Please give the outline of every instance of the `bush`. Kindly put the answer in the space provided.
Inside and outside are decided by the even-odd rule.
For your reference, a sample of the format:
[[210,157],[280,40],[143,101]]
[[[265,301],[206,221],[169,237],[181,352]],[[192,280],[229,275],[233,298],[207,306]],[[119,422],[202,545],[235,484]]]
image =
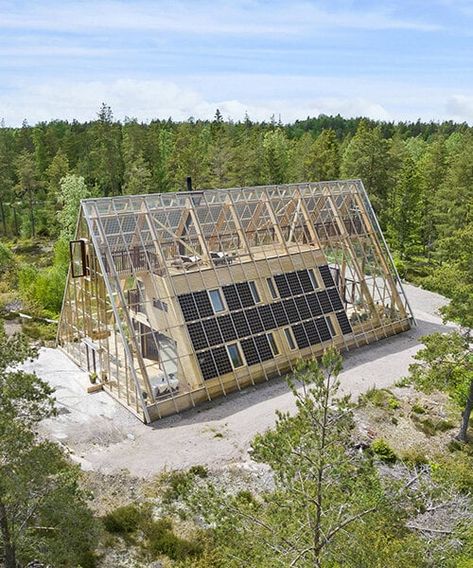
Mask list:
[[15,261],[14,256],[11,250],[4,244],[0,241],[0,276],[4,275],[12,269],[13,269],[15,265]]
[[385,463],[393,463],[398,459],[395,453],[392,449],[387,443],[384,439],[378,439],[373,441],[371,445],[371,450],[375,456]]
[[423,417],[413,414],[411,418],[416,428],[427,436],[431,437],[435,435],[440,432],[445,432],[455,427],[453,423],[447,420],[440,419],[436,420],[430,417]]
[[202,478],[207,478],[208,476],[208,471],[206,467],[202,465],[194,465],[196,466],[192,466],[189,470],[189,473],[194,476],[196,476]]
[[394,387],[395,386],[399,388],[405,388],[410,386],[411,384],[411,382],[409,378],[407,377],[403,377],[394,383]]
[[172,530],[172,523],[167,519],[160,519],[158,520],[149,522],[143,529],[146,542],[146,549],[155,556],[164,555],[173,560],[183,560],[190,556],[195,556],[201,553],[202,549],[197,543],[185,540],[175,535]]
[[62,266],[53,266],[49,268],[39,270],[30,265],[23,265],[20,269],[18,275],[18,283],[20,294],[23,300],[30,304],[32,308],[38,310],[39,313],[58,314],[61,308],[66,278],[66,274]]
[[23,333],[32,339],[37,340],[50,341],[54,341],[56,337],[57,329],[56,324],[52,324],[37,322],[30,320],[25,320],[22,324],[22,329]]
[[205,478],[209,475],[207,469],[201,465],[192,466],[188,471],[176,470],[163,475],[163,478],[167,486],[163,494],[163,502],[168,504],[188,494],[192,487],[195,477]]
[[147,514],[137,505],[131,504],[120,507],[114,510],[103,517],[103,523],[107,531],[113,534],[127,535],[136,531],[139,527],[143,519],[143,516]]
[[375,387],[372,387],[364,394],[360,396],[359,400],[361,405],[370,404],[377,407],[382,408],[393,410],[398,409],[401,405],[400,401],[395,397],[393,393],[386,389],[379,389]]
[[473,459],[469,456],[462,452],[457,451],[451,456],[447,457],[443,456],[437,459],[436,462],[431,464],[432,478],[436,481],[443,484],[448,487],[454,487],[458,490],[465,493],[471,493],[473,490]]
[[402,452],[401,457],[402,461],[409,465],[415,466],[424,465],[428,463],[428,459],[422,448],[416,447],[412,447]]
[[417,414],[424,414],[426,411],[424,407],[416,403],[412,405],[412,412],[413,412]]

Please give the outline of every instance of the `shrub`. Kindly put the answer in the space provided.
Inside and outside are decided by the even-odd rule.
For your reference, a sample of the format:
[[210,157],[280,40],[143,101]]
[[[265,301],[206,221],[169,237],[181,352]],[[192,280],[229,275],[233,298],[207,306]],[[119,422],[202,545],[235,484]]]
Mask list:
[[166,488],[163,493],[163,502],[168,504],[188,494],[193,485],[195,477],[206,478],[208,475],[208,470],[203,465],[192,466],[188,471],[176,470],[163,475],[163,478],[166,483]]
[[455,427],[453,423],[448,420],[441,419],[435,420],[429,417],[421,417],[415,414],[413,414],[411,418],[416,428],[423,433],[428,436],[434,436],[440,432],[445,432]]
[[119,507],[103,517],[103,523],[107,531],[114,534],[126,535],[135,532],[139,527],[143,519],[143,515],[147,514],[135,504],[131,504],[125,506]]
[[14,256],[11,250],[4,244],[0,241],[0,276],[2,276],[12,269],[13,269],[15,265],[15,261]]
[[393,463],[398,459],[395,453],[392,449],[384,439],[377,439],[372,442],[371,446],[371,450],[375,456],[385,463]]
[[406,464],[414,466],[423,465],[428,463],[428,459],[422,448],[416,447],[411,447],[406,450],[401,454],[401,458]]
[[412,406],[412,412],[413,412],[417,414],[423,414],[426,412],[425,408],[417,403],[414,403]]
[[150,521],[143,529],[146,542],[146,549],[155,556],[161,555],[165,555],[173,560],[183,560],[190,556],[196,556],[202,551],[201,547],[196,543],[182,539],[174,534],[171,522],[167,519],[160,519],[156,521]]
[[382,408],[393,410],[397,409],[401,406],[400,402],[389,390],[385,389],[379,389],[375,387],[371,387],[365,394],[361,395],[359,401],[362,405],[366,404],[370,404],[377,407]]
[[31,320],[27,320],[22,322],[22,329],[23,333],[32,339],[36,340],[51,341],[55,340],[57,331],[57,328],[56,324],[52,324],[37,322]]
[[206,467],[202,465],[194,465],[196,466],[192,466],[189,470],[189,473],[194,476],[197,476],[201,478],[207,478],[208,476],[208,471]]
[[443,456],[437,459],[435,463],[431,464],[432,478],[436,481],[444,484],[449,487],[454,487],[458,490],[465,493],[471,493],[473,490],[473,459],[464,453],[456,451],[453,455],[447,457]]

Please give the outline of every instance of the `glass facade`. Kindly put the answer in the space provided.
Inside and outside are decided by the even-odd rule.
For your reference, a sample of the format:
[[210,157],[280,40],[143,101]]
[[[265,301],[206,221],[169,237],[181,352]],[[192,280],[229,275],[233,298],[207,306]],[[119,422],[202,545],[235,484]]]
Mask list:
[[331,343],[343,350],[374,341],[410,328],[413,317],[388,250],[360,180],[328,182],[89,199],[82,201],[77,233],[71,244],[71,264],[58,333],[58,343],[75,362],[91,373],[96,373],[104,388],[145,421],[185,409],[231,391],[290,371],[298,358],[317,356]]

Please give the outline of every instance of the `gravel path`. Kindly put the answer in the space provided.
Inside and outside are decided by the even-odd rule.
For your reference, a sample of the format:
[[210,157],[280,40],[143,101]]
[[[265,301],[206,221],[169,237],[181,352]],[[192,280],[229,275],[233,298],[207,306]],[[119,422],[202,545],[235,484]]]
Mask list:
[[[255,433],[263,431],[273,424],[276,410],[293,410],[292,398],[283,380],[278,378],[257,387],[246,389],[177,416],[166,418],[148,426],[141,423],[109,396],[102,392],[87,396],[88,378],[62,352],[52,349],[42,349],[38,360],[26,366],[56,387],[59,416],[43,423],[42,428],[48,436],[66,445],[84,469],[112,473],[127,468],[133,475],[147,477],[166,469],[185,468],[198,463],[217,468],[230,463],[240,463],[248,460],[247,450]],[[391,385],[398,379],[406,374],[408,366],[419,346],[419,336],[446,329],[436,311],[446,300],[440,296],[406,284],[406,292],[414,310],[418,326],[407,332],[345,354],[344,370],[341,376],[342,389],[356,397],[373,386],[384,387]]]

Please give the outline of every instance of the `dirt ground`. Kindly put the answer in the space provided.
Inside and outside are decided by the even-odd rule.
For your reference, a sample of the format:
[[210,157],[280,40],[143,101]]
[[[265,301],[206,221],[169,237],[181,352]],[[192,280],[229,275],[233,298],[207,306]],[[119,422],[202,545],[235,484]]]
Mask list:
[[[236,393],[193,410],[146,425],[141,423],[125,409],[104,392],[87,395],[88,378],[61,351],[44,348],[41,352],[38,360],[25,366],[55,387],[59,412],[58,416],[43,423],[42,430],[51,438],[65,445],[85,470],[108,474],[127,469],[132,476],[149,477],[168,469],[186,468],[199,463],[216,470],[229,464],[243,464],[248,461],[248,445],[255,434],[265,430],[273,424],[276,410],[293,410],[294,404],[283,379],[275,379],[265,384]],[[416,316],[417,326],[408,332],[344,354],[345,361],[341,379],[342,388],[355,398],[372,387],[389,387],[407,373],[407,368],[419,346],[419,336],[446,329],[437,313],[438,308],[445,303],[445,299],[438,295],[406,284],[406,291]]]

